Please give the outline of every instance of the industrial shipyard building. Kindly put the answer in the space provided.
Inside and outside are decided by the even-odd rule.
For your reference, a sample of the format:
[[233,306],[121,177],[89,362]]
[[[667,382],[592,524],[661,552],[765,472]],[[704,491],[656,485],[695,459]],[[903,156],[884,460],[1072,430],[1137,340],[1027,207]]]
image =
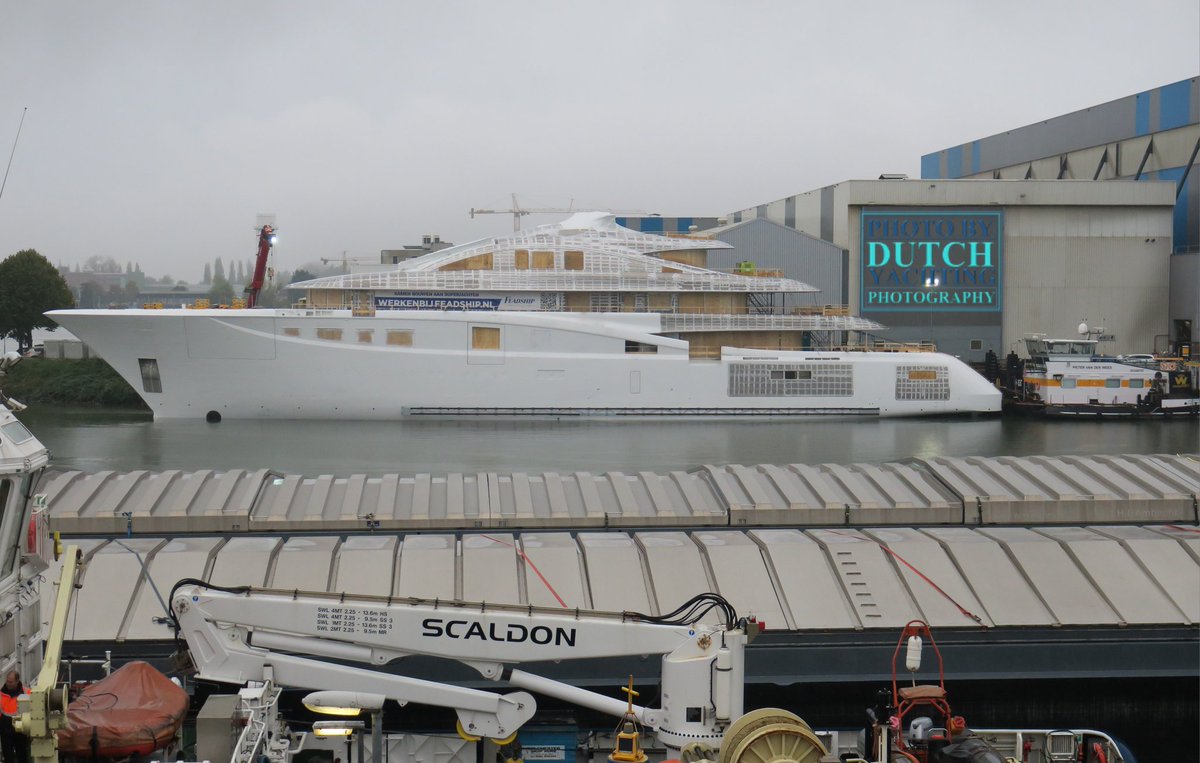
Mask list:
[[1200,323],[1200,184],[1195,168],[1200,141],[1200,86],[1194,78],[924,156],[921,179],[885,175],[876,180],[852,180],[731,212],[730,225],[762,218],[831,243],[844,252],[846,265],[840,279],[851,310],[890,327],[889,340],[935,341],[940,349],[977,363],[990,348],[1002,354],[1029,333],[1073,336],[1082,321],[1101,329],[1101,350],[1111,354],[1149,352],[1191,355]]

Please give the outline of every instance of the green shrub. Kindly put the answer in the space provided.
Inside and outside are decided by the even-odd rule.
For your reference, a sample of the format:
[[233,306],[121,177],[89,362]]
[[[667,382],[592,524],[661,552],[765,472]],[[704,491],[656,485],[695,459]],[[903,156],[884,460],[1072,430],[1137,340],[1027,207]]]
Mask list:
[[105,361],[98,359],[70,360],[27,358],[8,371],[7,375],[0,377],[0,388],[7,395],[25,403],[148,408],[136,392]]

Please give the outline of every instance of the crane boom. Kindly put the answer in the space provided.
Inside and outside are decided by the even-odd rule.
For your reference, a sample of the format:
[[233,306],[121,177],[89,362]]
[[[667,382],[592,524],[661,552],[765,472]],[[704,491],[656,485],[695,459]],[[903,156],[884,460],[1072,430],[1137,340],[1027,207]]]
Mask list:
[[474,736],[508,737],[533,716],[537,703],[525,690],[501,694],[337,664],[329,660],[381,667],[408,655],[425,655],[463,662],[487,678],[551,696],[621,718],[627,713],[627,702],[510,667],[522,662],[662,654],[662,708],[632,707],[639,721],[656,730],[660,741],[675,748],[697,739],[717,746],[728,723],[743,713],[744,647],[757,625],[735,620],[729,607],[724,625],[657,621],[642,615],[463,602],[358,596],[248,588],[222,589],[188,579],[177,584],[171,598],[173,612],[201,678],[232,683],[263,680],[268,672],[280,686],[378,693],[402,703],[416,702],[455,709],[462,727]]
[[272,225],[264,224],[259,233],[259,240],[254,269],[250,284],[246,287],[247,297],[247,307],[252,308],[256,306],[265,278],[268,257],[275,240],[275,232]]
[[[512,193],[512,207],[507,209],[473,208],[469,210],[470,219],[474,219],[476,215],[493,214],[511,214],[513,218],[513,232],[519,232],[521,217],[532,214],[571,214],[577,211],[573,199],[567,208],[556,208],[552,207],[538,208],[526,208],[519,205],[516,195]],[[646,215],[644,211],[610,209],[606,211],[616,214],[639,215]]]

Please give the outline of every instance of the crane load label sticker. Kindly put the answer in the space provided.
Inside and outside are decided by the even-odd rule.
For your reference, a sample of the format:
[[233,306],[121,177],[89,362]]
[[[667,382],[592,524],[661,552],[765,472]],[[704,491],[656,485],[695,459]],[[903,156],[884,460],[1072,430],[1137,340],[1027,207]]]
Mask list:
[[315,630],[319,633],[341,634],[386,635],[392,632],[394,623],[390,613],[380,610],[359,610],[346,607],[330,606],[317,608]]

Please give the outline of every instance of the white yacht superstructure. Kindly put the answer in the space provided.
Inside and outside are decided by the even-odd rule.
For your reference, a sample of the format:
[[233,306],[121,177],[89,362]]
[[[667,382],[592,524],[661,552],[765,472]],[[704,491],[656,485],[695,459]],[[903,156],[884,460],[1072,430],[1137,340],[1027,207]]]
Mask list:
[[598,415],[792,415],[803,414],[918,415],[998,411],[1001,394],[960,360],[932,352],[875,352],[805,349],[839,343],[840,336],[883,329],[876,323],[844,314],[783,314],[782,295],[815,291],[805,284],[770,273],[724,273],[701,267],[706,250],[729,247],[723,242],[642,234],[617,225],[610,214],[578,214],[561,223],[432,252],[379,272],[336,276],[296,284],[308,292],[304,306],[290,309],[65,310],[49,314],[92,347],[140,393],[158,418],[385,418],[429,414]]

